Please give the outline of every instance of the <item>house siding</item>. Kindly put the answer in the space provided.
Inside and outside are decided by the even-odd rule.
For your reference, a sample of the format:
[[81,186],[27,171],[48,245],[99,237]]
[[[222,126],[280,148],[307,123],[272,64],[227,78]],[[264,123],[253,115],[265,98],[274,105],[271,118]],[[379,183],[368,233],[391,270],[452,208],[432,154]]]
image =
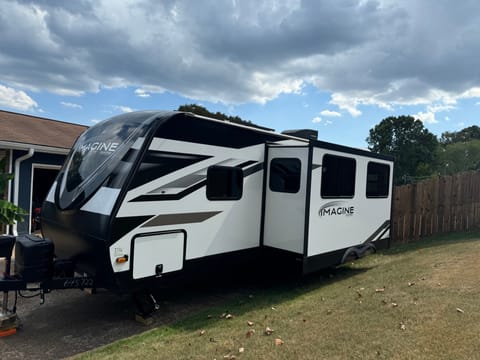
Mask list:
[[[19,177],[19,190],[18,205],[29,213],[31,209],[32,187],[32,168],[33,164],[52,165],[61,166],[65,160],[66,156],[46,153],[35,153],[32,157],[23,161],[20,165],[20,173],[15,175]],[[29,214],[24,221],[17,224],[17,232],[20,234],[29,233],[31,218]],[[13,153],[13,165],[17,159],[27,154],[27,151],[22,151],[14,150]],[[13,201],[14,194],[15,190],[12,182],[12,189],[10,201]]]

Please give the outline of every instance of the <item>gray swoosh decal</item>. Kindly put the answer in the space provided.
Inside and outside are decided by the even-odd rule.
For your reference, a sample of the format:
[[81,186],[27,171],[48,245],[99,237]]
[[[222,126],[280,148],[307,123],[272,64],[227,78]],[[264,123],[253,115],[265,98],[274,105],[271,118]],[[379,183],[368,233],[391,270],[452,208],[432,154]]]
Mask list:
[[213,212],[203,212],[191,213],[169,214],[159,215],[150,220],[141,227],[151,227],[158,226],[173,225],[195,223],[199,223],[209,219],[222,212],[220,211],[215,211]]

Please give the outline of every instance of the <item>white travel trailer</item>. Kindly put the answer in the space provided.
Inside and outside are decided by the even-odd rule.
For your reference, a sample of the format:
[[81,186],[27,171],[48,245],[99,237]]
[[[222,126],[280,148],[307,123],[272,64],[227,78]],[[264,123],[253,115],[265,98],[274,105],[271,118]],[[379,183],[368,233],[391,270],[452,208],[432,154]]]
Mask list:
[[300,271],[306,273],[344,262],[347,258],[363,256],[368,250],[388,246],[392,196],[393,158],[366,151],[319,141],[311,138],[311,131],[291,131],[288,135],[257,128],[243,126],[180,112],[143,111],[116,116],[92,127],[82,134],[72,149],[42,208],[42,230],[44,237],[52,240],[56,257],[68,262],[77,275],[76,281],[62,282],[63,287],[103,287],[122,292],[135,292],[152,288],[158,281],[235,257],[249,261],[252,257],[274,259],[299,265]]

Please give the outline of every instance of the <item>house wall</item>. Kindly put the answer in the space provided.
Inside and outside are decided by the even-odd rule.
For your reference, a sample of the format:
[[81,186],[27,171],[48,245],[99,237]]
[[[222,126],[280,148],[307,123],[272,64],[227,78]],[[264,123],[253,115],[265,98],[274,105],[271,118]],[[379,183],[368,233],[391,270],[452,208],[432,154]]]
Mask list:
[[[32,157],[23,161],[20,165],[20,173],[15,175],[19,180],[19,192],[18,205],[27,211],[31,209],[32,170],[33,164],[51,165],[60,166],[62,165],[67,155],[48,154],[48,153],[35,152]],[[26,221],[17,224],[17,230],[19,234],[25,233],[29,233],[29,225],[31,221],[30,215],[24,220]],[[13,150],[13,165],[17,159],[29,152],[26,151]],[[13,185],[12,189],[10,201],[13,201],[15,189]]]

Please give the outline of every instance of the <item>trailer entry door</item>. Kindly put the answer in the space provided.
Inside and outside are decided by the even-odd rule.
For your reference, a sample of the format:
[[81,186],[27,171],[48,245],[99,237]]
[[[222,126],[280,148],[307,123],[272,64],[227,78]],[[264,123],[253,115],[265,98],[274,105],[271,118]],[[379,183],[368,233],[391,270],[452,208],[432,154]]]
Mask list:
[[264,234],[263,245],[301,254],[304,252],[305,225],[308,163],[309,148],[305,146],[272,146],[268,148],[267,163],[267,174],[266,185]]

